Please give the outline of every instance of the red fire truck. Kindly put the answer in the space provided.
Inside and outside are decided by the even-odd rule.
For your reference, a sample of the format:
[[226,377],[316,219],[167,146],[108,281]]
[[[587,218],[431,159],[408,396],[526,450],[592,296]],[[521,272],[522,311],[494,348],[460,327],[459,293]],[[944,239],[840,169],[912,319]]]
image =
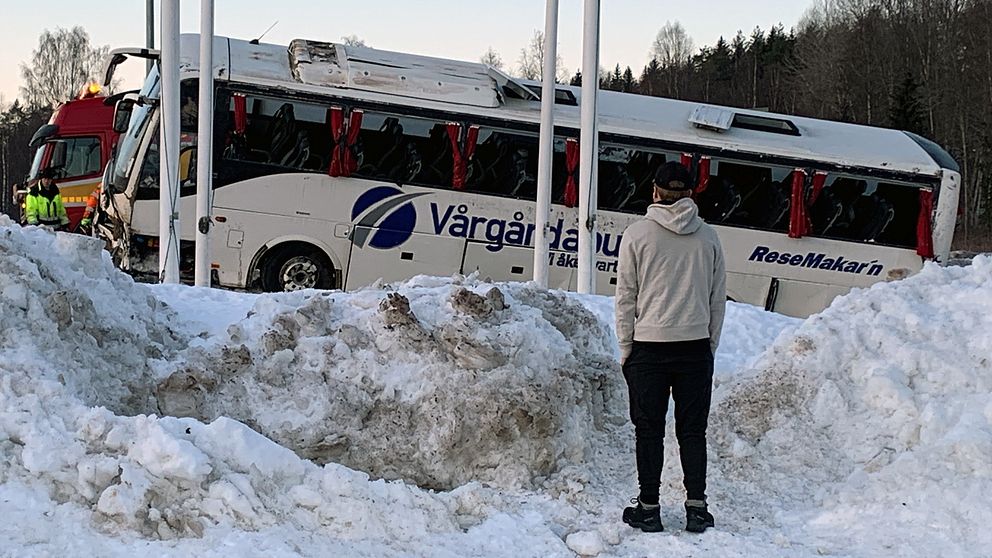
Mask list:
[[[129,57],[157,59],[158,51],[143,49],[118,49],[111,52],[106,66],[102,85],[94,82],[84,86],[77,98],[67,101],[55,109],[48,123],[38,129],[28,145],[36,152],[28,177],[22,187],[26,188],[35,183],[41,170],[53,169],[70,222],[68,230],[75,230],[83,216],[88,197],[101,183],[104,170],[116,145],[119,133],[114,130],[115,101],[125,94],[108,97],[105,92],[112,82],[115,68]],[[27,192],[25,188],[15,193],[23,217],[23,200]]]

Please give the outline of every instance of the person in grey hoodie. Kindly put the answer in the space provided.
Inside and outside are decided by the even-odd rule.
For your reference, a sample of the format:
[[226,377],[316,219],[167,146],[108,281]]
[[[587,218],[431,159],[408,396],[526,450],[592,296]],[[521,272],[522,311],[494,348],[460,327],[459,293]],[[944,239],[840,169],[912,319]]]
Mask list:
[[711,398],[714,355],[720,338],[726,305],[724,256],[716,232],[700,218],[692,197],[692,177],[683,165],[671,161],[660,168],[654,179],[653,200],[645,217],[630,225],[624,233],[620,247],[615,303],[617,332],[623,372],[628,388],[631,420],[635,428],[637,469],[640,493],[623,512],[623,522],[647,532],[662,531],[659,501],[660,478],[663,466],[665,423],[670,394],[674,401],[675,430],[679,445],[686,495],[686,531],[701,532],[715,524],[706,504],[706,431]]

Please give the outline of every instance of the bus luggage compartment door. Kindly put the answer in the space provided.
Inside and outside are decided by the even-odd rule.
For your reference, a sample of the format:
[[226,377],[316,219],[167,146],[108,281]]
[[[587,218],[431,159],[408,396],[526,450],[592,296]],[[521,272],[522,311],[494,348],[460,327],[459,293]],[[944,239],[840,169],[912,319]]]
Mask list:
[[792,280],[778,278],[777,291],[772,307],[768,309],[788,316],[805,318],[828,307],[835,298],[849,292],[852,287]]
[[[478,271],[480,278],[496,281],[529,281],[533,279],[533,250],[529,247],[503,245],[496,253],[489,249],[487,243],[469,241],[466,247],[462,272],[467,275]],[[555,262],[549,267],[548,288],[574,290],[576,285],[576,268],[569,266],[569,258],[575,255],[562,252],[551,252],[549,257]]]
[[405,280],[416,275],[450,276],[459,273],[465,249],[465,239],[427,234],[412,233],[408,239],[393,247],[389,247],[396,240],[390,237],[391,231],[376,228],[356,227],[352,232],[352,241],[344,289],[353,290],[370,284],[379,279],[389,282]]

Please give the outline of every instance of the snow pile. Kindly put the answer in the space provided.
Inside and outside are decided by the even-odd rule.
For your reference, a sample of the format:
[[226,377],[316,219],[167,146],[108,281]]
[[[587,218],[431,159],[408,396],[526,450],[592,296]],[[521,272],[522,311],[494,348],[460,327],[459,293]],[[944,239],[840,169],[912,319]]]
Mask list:
[[13,389],[25,389],[24,381],[48,383],[46,390],[69,392],[89,405],[102,405],[123,413],[146,412],[154,401],[150,390],[153,363],[172,354],[183,345],[168,324],[178,318],[144,286],[138,285],[115,269],[101,243],[94,239],[75,235],[52,233],[41,229],[12,227],[8,218],[0,215],[0,348],[3,352],[4,381]]
[[697,538],[681,531],[683,496],[671,420],[661,498],[665,534],[643,534],[619,522],[620,509],[636,491],[633,438],[612,328],[612,299],[543,291],[524,284],[488,284],[473,278],[418,278],[402,284],[350,293],[307,292],[256,296],[212,290],[138,285],[116,271],[94,240],[17,226],[0,218],[0,507],[0,555],[138,554],[221,555],[639,556],[648,555],[776,556],[980,556],[990,545],[992,465],[992,259],[979,255],[969,267],[927,267],[913,278],[853,292],[805,323],[731,303],[716,366],[708,491],[718,527]]
[[[755,510],[758,515],[780,509],[780,520],[804,523],[823,536],[860,540],[878,553],[912,553],[939,539],[950,555],[966,553],[971,544],[992,545],[992,535],[983,527],[992,521],[988,497],[992,492],[992,299],[992,259],[980,255],[968,268],[927,265],[921,273],[904,281],[879,284],[838,299],[828,310],[807,320],[791,335],[782,337],[760,360],[752,373],[743,375],[717,393],[711,428],[719,454],[718,471],[736,486],[722,497],[732,502],[768,498],[776,507]],[[928,529],[899,529],[909,523]]]
[[[505,533],[543,554],[563,553],[566,543],[536,516],[503,514],[504,497],[472,480],[520,485],[584,459],[594,433],[624,419],[609,412],[620,408],[612,333],[580,305],[561,295],[516,285],[501,289],[477,282],[423,279],[400,286],[399,294],[375,289],[353,295],[313,293],[258,298],[252,313],[217,338],[196,338],[196,330],[152,294],[154,290],[117,272],[94,239],[2,225],[0,231],[0,404],[0,473],[4,494],[88,509],[98,530],[162,539],[206,536],[222,528],[265,530],[281,526],[362,543],[349,549],[403,548],[420,539],[455,556],[461,549],[487,549],[492,540],[463,535],[481,530],[499,538]],[[323,461],[356,462],[375,474],[461,488],[439,495],[401,482],[378,481],[333,462],[321,467],[299,458],[287,446]],[[208,425],[191,418],[155,417],[161,408],[185,404],[216,412]],[[257,428],[285,439],[285,448],[229,417],[240,414]],[[198,383],[180,388],[194,373]],[[48,504],[23,504],[31,510]]]
[[519,283],[495,286],[474,280],[421,278],[400,285],[395,292],[373,288],[352,294],[311,292],[259,298],[248,318],[231,327],[218,343],[192,351],[188,359],[157,389],[159,404],[164,414],[195,417],[206,422],[224,415],[241,421],[300,455],[320,463],[335,462],[384,478],[409,480],[425,487],[450,489],[471,481],[485,481],[507,487],[523,486],[586,458],[595,433],[625,421],[623,384],[615,358],[615,338],[608,326],[571,298]]

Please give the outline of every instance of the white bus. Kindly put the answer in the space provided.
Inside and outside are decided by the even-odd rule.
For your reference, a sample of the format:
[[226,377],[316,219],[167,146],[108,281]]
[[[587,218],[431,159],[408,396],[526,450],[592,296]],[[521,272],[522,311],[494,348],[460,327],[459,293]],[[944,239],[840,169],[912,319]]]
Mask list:
[[[424,274],[479,273],[494,280],[527,280],[532,278],[540,84],[519,82],[485,65],[297,39],[287,47],[217,37],[214,49],[216,89],[211,240],[213,278],[219,286],[280,291],[314,287],[347,289]],[[915,273],[927,259],[947,259],[957,210],[959,170],[952,158],[936,144],[905,132],[605,91],[599,101],[597,290],[612,295],[620,237],[626,226],[645,212],[655,171],[664,161],[681,160],[699,178],[694,195],[704,218],[718,230],[726,254],[729,298],[802,317],[820,310],[849,289]],[[158,251],[158,70],[148,76],[115,159],[104,205],[110,208],[104,228],[123,267],[135,268],[143,255]],[[550,284],[568,290],[576,285],[579,87],[556,87]],[[198,36],[184,35],[181,42],[182,149],[185,156],[195,151]],[[188,270],[194,231],[195,157],[181,156],[181,240]]]

